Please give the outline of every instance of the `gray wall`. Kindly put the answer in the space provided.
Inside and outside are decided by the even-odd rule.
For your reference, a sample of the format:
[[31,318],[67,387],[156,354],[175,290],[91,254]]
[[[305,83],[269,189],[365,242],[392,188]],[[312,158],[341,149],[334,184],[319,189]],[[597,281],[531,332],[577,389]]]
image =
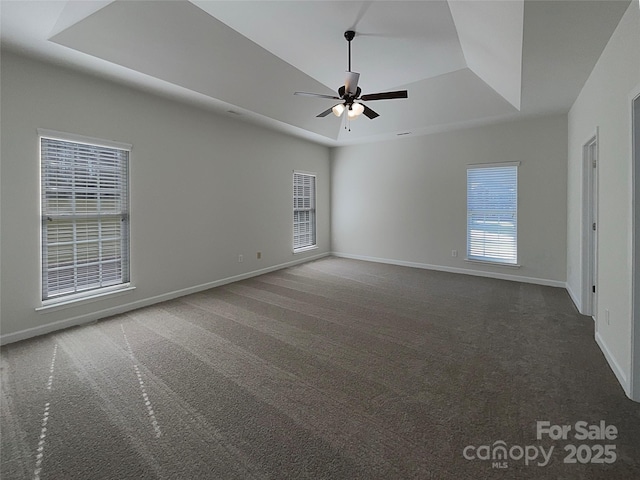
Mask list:
[[[552,285],[563,286],[566,278],[566,246],[567,116],[561,115],[371,144],[336,148],[332,152],[332,245],[332,250],[342,255],[459,272],[495,276]],[[519,169],[518,255],[521,268],[489,266],[465,261],[466,245],[466,164],[521,161]],[[452,250],[459,251],[456,259],[451,256]]]
[[[203,110],[133,90],[101,79],[3,52],[1,70],[2,105],[1,186],[1,316],[3,341],[13,340],[139,306],[247,274],[330,252],[329,225],[329,148],[253,126]],[[40,302],[39,199],[39,157],[37,127],[133,144],[131,167],[131,240],[132,282],[137,289],[121,296],[65,308],[36,312]],[[293,255],[292,251],[292,171],[298,169],[318,173],[318,250]],[[238,263],[237,255],[244,254],[244,263]],[[262,252],[262,260],[255,259],[257,251]]]
[[[586,194],[583,184],[584,169],[582,147],[598,131],[598,192],[598,229],[597,286],[596,339],[625,390],[629,393],[629,376],[631,371],[632,267],[632,209],[631,177],[632,173],[631,122],[631,94],[638,91],[640,84],[640,10],[636,1],[631,3],[568,115],[568,165],[569,173],[568,196],[568,270],[567,287],[579,308],[585,309],[589,287],[584,280],[585,258],[588,252],[585,233],[585,220],[583,216],[583,199]],[[609,311],[609,323],[606,322],[606,311]],[[640,371],[636,380],[640,383]]]

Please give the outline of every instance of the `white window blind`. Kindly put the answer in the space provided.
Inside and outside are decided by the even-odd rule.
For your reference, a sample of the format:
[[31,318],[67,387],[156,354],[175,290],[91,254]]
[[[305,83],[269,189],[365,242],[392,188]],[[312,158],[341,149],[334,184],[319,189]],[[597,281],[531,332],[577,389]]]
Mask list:
[[42,285],[42,299],[48,300],[86,292],[93,294],[99,289],[129,282],[129,222],[128,175],[129,151],[117,148],[112,148],[51,138],[41,137]]
[[517,184],[518,168],[517,164],[494,165],[489,166],[470,166],[467,170],[467,258],[471,260],[477,260],[508,264],[517,264]]
[[316,176],[312,174],[294,172],[293,181],[293,219],[294,223],[293,244],[294,252],[303,249],[316,246],[316,213],[315,209],[316,199]]

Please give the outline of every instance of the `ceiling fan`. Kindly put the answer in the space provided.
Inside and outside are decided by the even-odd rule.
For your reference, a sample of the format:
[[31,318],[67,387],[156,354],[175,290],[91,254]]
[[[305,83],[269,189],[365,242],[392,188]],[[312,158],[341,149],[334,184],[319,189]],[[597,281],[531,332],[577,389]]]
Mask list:
[[317,117],[324,117],[333,112],[338,118],[346,110],[348,119],[355,119],[362,113],[370,119],[374,119],[380,115],[362,103],[362,101],[368,101],[389,99],[408,98],[408,94],[407,90],[377,93],[361,95],[361,88],[358,87],[359,73],[351,71],[351,42],[355,36],[355,31],[349,30],[344,33],[345,38],[349,43],[348,64],[348,70],[346,74],[345,84],[338,89],[338,96],[325,95],[321,94],[302,92],[294,92],[295,95],[341,100],[341,102],[326,110],[317,115]]

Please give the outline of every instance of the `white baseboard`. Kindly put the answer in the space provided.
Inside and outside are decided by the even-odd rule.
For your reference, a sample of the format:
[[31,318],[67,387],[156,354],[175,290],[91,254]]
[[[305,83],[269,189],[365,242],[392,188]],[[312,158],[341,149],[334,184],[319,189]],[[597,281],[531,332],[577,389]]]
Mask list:
[[630,390],[630,386],[626,375],[623,370],[618,363],[605,342],[598,332],[596,332],[595,337],[596,342],[600,348],[604,355],[609,365],[622,387],[626,395],[630,398],[632,398]]
[[349,254],[338,252],[332,252],[333,256],[352,259],[403,266],[439,271],[485,277],[548,286],[566,288],[566,282],[561,281],[537,278],[495,272],[481,271],[477,270],[443,266],[383,258]]
[[214,281],[136,301],[58,321],[49,323],[8,334],[0,335],[0,345],[8,344],[71,327],[90,323],[104,318],[169,300],[217,287],[299,264],[319,259],[331,255],[327,252],[313,256],[309,256],[292,261]]

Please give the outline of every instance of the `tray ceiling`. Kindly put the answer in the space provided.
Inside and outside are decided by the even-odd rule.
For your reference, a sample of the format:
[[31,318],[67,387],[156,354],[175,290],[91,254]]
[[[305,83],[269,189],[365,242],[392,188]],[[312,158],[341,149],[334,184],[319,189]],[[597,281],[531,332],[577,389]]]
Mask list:
[[[1,2],[2,46],[190,102],[270,127],[328,145],[338,145],[392,138],[408,132],[415,135],[526,116],[568,112],[630,1],[590,1],[444,1],[89,1]],[[350,28],[358,32],[352,43],[352,70],[359,72],[363,93],[408,89],[409,99],[373,101],[367,104],[381,115],[374,120],[361,117],[346,129],[343,118],[314,116],[336,103],[332,100],[293,96],[295,90],[333,95],[343,82],[347,65],[347,43],[342,33]]]

